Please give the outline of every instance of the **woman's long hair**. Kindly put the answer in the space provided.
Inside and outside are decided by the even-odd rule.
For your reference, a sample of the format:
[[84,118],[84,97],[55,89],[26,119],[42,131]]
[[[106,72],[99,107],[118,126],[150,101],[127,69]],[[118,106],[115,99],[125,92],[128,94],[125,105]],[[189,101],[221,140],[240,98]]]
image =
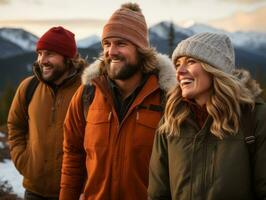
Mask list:
[[[241,104],[247,104],[254,108],[255,100],[254,90],[257,91],[257,95],[261,90],[256,82],[250,78],[250,74],[245,70],[237,70],[231,75],[202,62],[200,62],[204,70],[208,72],[212,77],[212,89],[210,97],[206,104],[208,114],[212,117],[213,121],[210,129],[211,133],[221,139],[227,134],[235,134],[238,132],[240,124],[241,108]],[[159,133],[165,133],[169,135],[180,135],[180,127],[181,125],[189,115],[190,111],[188,103],[183,101],[180,85],[177,85],[173,90],[168,93],[164,116],[163,117],[158,130]]]

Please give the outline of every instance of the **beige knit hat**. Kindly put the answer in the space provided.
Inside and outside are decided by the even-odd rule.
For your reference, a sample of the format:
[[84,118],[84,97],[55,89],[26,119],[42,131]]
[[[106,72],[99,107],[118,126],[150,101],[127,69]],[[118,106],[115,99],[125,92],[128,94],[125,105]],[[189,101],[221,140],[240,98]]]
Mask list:
[[207,63],[214,67],[215,67],[227,73],[231,73],[234,68],[235,70],[235,58],[234,49],[230,40],[229,37],[224,34],[210,33],[199,33],[188,38],[180,42],[177,46],[172,55],[172,60],[175,65],[177,58],[184,56],[189,56]]
[[130,41],[131,42],[139,47],[144,49],[148,47],[149,46],[148,37],[148,30],[146,22],[141,10],[138,5],[139,4],[133,3],[122,4],[121,8],[114,12],[113,14],[106,24],[103,29],[102,37],[102,41],[107,38],[112,37],[120,37]]

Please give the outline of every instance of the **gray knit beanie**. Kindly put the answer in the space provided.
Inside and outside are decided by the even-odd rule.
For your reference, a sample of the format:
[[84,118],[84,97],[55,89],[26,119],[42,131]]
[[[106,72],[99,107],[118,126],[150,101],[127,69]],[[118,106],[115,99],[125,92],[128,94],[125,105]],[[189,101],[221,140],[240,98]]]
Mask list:
[[231,73],[234,68],[235,70],[235,60],[234,49],[230,40],[229,37],[224,34],[210,33],[199,33],[181,41],[177,46],[173,53],[172,58],[173,63],[175,64],[178,58],[183,56],[187,56],[195,58],[200,60],[227,73]]

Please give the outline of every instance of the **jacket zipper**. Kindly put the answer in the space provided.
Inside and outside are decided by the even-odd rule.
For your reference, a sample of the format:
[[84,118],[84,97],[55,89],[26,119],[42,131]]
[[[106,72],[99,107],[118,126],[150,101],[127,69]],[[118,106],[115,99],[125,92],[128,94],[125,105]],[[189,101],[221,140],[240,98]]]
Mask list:
[[[197,127],[197,124],[193,123],[195,122],[189,119],[188,122],[196,128],[197,128],[198,131],[193,140],[193,146],[191,160],[191,175],[190,188],[189,199],[192,200],[193,194],[193,180],[194,178],[193,165],[194,167],[193,162],[195,154],[195,149],[196,141],[202,130],[206,129],[206,125],[207,123],[210,119],[209,118],[211,117],[208,117],[204,123],[204,124],[200,130],[198,125]],[[205,166],[206,164],[206,156],[205,158]],[[205,185],[203,185],[202,187],[203,189]],[[204,139],[206,136],[205,134],[205,136]],[[207,152],[207,149],[206,150]],[[205,193],[204,194],[205,196]]]
[[51,111],[52,109],[51,123],[54,124],[55,123],[55,119],[56,105],[56,99],[57,99],[55,94],[56,93],[52,92],[53,103],[52,107]]
[[201,131],[199,130],[197,134],[195,136],[193,140],[193,144],[192,147],[193,145],[191,160],[191,173],[190,188],[189,199],[192,200],[193,194],[193,185],[194,173],[193,166],[194,168],[193,160],[194,162],[195,151],[196,141],[198,137],[199,136]]
[[203,152],[203,156],[204,160],[203,158],[204,163],[202,175],[202,195],[204,200],[205,198],[206,193],[206,189],[207,183],[206,182],[207,164],[208,166],[207,159],[208,155],[207,154],[207,148],[208,140],[207,137],[205,142],[203,138],[203,142],[202,143],[204,151]]
[[[123,119],[119,125],[117,133],[117,137],[119,135],[120,131],[121,128],[124,122],[133,111],[136,107],[138,105],[140,105],[140,103],[135,105],[134,104],[132,105],[131,106]],[[145,99],[159,88],[156,88],[153,90],[148,94],[143,97],[143,101]],[[124,162],[121,162],[122,166],[121,164],[121,177],[122,175],[123,177],[123,172]],[[125,147],[125,143],[121,151],[124,151],[120,153],[122,153],[122,155],[124,155]],[[139,118],[139,112],[137,111],[136,116],[137,121]],[[119,199],[121,199],[121,191],[119,191]],[[121,184],[119,180],[119,185]],[[121,179],[121,178],[120,176],[120,181]]]

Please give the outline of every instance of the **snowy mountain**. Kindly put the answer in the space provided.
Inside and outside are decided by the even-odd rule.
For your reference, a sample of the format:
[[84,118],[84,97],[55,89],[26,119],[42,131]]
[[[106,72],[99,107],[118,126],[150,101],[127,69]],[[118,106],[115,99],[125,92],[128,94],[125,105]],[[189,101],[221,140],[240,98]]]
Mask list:
[[[258,73],[258,68],[266,74],[266,33],[242,32],[228,32],[205,25],[192,22],[188,23],[184,26],[173,24],[174,36],[173,41],[169,41],[169,31],[172,23],[163,21],[149,28],[149,37],[151,46],[157,49],[158,52],[170,55],[172,51],[180,41],[196,33],[203,32],[220,32],[228,35],[233,41],[235,48],[237,66],[241,66],[250,70],[253,74]],[[6,83],[10,82],[12,84],[17,85],[20,80],[32,72],[27,70],[30,69],[32,64],[36,58],[36,53],[27,49],[35,50],[35,44],[38,38],[32,34],[21,29],[1,28],[0,32],[0,92]],[[94,61],[102,50],[100,39],[98,36],[92,35],[77,42],[80,54],[90,62]]]
[[[185,24],[179,25],[173,24],[175,33],[174,38],[172,50],[182,40],[197,33],[205,32],[209,32],[222,33],[228,35],[231,39],[233,43],[235,48],[236,60],[236,66],[244,67],[250,70],[252,74],[256,74],[259,66],[261,71],[266,72],[266,54],[262,52],[266,52],[266,33],[238,32],[233,32],[233,33],[211,27],[207,25],[196,23],[192,21]],[[171,50],[169,44],[169,40],[170,22],[162,22],[155,25],[150,28],[150,42],[152,46],[156,48],[159,52],[169,54],[171,55]]]
[[190,24],[186,24],[184,28],[190,30],[192,34],[192,35],[197,33],[206,32],[221,33],[226,33],[226,31],[219,29],[217,29],[213,27],[211,27],[207,25],[199,23],[194,23],[196,22],[192,23],[192,21]]
[[22,54],[24,52],[25,52],[21,47],[16,44],[5,39],[0,36],[0,59],[3,58],[11,57],[12,56]]
[[235,32],[228,32],[224,30],[214,28],[210,26],[204,24],[196,23],[191,23],[190,25],[186,25],[186,29],[191,31],[191,35],[198,33],[205,32],[223,33],[229,36],[233,43],[236,47],[241,47],[246,48],[250,50],[254,50],[262,54],[262,51],[266,51],[266,33],[254,32],[239,32],[241,31]]
[[[223,33],[228,35],[231,39],[233,43],[236,47],[241,47],[246,48],[250,50],[254,50],[261,54],[266,51],[266,33],[250,32],[229,32],[219,29],[214,28],[210,26],[204,24],[196,23],[193,21],[189,21],[180,25],[174,24],[175,38],[174,43],[177,44],[181,40],[194,34],[202,32],[210,32]],[[8,47],[16,54],[21,53],[21,51],[34,51],[35,47],[38,37],[22,29],[10,28],[0,28],[0,40],[1,48],[4,44]],[[171,23],[170,21],[164,21],[152,26],[149,30],[149,37],[152,45],[162,50],[163,54],[167,52],[169,30]],[[96,35],[93,35],[86,38],[77,41],[77,47],[83,49],[92,47],[99,46],[100,42],[100,37]],[[8,49],[5,54],[9,55]],[[0,57],[4,57],[3,53]]]
[[[232,41],[235,47],[239,47],[246,48],[252,51],[256,51],[257,53],[264,54],[262,53],[266,51],[266,33],[254,32],[228,32],[224,30],[218,29],[215,28],[204,24],[196,23],[193,21],[189,21],[180,25],[174,24],[175,36],[175,40],[176,44],[181,40],[179,39],[184,39],[195,34],[203,32],[207,32],[222,33],[228,35]],[[170,26],[170,22],[168,22],[164,21],[155,25],[150,28],[150,36],[151,44],[153,40],[158,42],[158,38],[160,38],[160,40],[165,41],[165,46],[167,42]],[[164,44],[160,43],[161,47]],[[161,49],[165,49],[164,47]]]
[[77,41],[77,44],[78,48],[86,48],[92,45],[101,41],[100,37],[96,35],[92,35],[92,36],[87,37],[83,39]]
[[252,32],[235,32],[231,33],[228,33],[229,36],[232,40],[235,46],[237,46],[249,49],[250,50],[255,50],[259,53],[265,55],[266,47],[266,33]]
[[[172,23],[168,21],[164,21],[162,22],[157,24],[153,26],[149,29],[149,33],[152,34],[156,35],[156,36],[164,39],[168,39],[168,32],[171,24]],[[179,34],[188,36],[193,34],[194,33],[190,30],[179,26],[174,24],[174,27],[175,33],[179,33]]]
[[33,51],[35,50],[35,46],[38,39],[38,37],[28,32],[23,29],[11,28],[0,28],[0,36],[4,39],[13,43],[17,45],[21,48],[26,51]]

